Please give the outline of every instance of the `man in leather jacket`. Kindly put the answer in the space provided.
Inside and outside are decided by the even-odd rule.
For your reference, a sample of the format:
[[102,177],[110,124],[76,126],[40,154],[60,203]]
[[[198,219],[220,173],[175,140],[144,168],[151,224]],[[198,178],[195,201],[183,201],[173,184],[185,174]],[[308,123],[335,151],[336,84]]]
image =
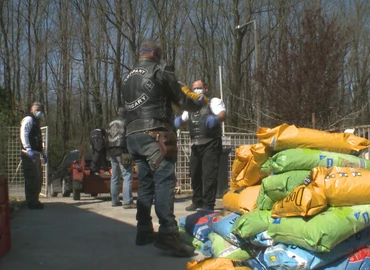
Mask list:
[[42,170],[40,156],[44,158],[44,163],[47,163],[47,155],[44,153],[40,126],[40,121],[43,116],[41,103],[35,102],[31,105],[30,114],[23,118],[21,122],[20,132],[21,148],[21,155],[23,174],[25,181],[25,194],[27,205],[29,209],[44,209],[44,204],[39,201],[39,193],[41,192],[42,182]]
[[152,41],[146,41],[141,45],[139,62],[123,81],[122,97],[126,108],[126,124],[127,147],[136,165],[139,182],[137,205],[137,226],[136,245],[144,245],[153,242],[154,234],[151,213],[151,207],[154,200],[155,210],[158,217],[160,226],[154,244],[159,249],[170,251],[176,256],[189,257],[194,255],[194,249],[182,242],[179,236],[177,222],[174,215],[174,189],[176,180],[175,175],[175,166],[176,158],[165,157],[158,165],[157,161],[161,154],[161,150],[156,140],[149,134],[153,131],[174,131],[173,122],[173,113],[171,102],[178,107],[191,111],[198,111],[201,107],[203,96],[197,100],[192,100],[183,93],[172,68],[160,62],[162,51],[159,45]]
[[109,127],[107,131],[108,145],[108,153],[110,157],[112,170],[111,181],[111,193],[112,205],[113,207],[122,205],[119,199],[119,186],[121,174],[123,179],[122,194],[123,204],[123,208],[127,209],[132,208],[136,208],[136,205],[133,201],[132,188],[132,164],[130,156],[127,150],[126,140],[125,135],[125,111],[124,107],[118,107],[117,118],[113,120],[109,123]]
[[[201,110],[197,112],[190,112],[184,111],[182,115],[175,118],[174,124],[176,128],[187,122],[189,123],[191,141],[192,143],[190,161],[190,174],[193,193],[192,200],[192,204],[185,208],[186,211],[195,211],[200,208],[204,210],[214,210],[217,190],[217,182],[219,163],[219,159],[222,152],[222,136],[221,123],[226,119],[226,110],[223,101],[218,98],[214,97],[209,99],[210,103],[203,106]],[[209,96],[208,88],[203,80],[195,80],[192,87],[193,92]]]
[[106,130],[103,128],[97,128],[90,132],[90,141],[91,147],[93,151],[93,154],[90,166],[91,173],[98,175],[100,174],[100,171],[101,165],[107,175],[109,174],[109,170],[106,163],[107,163],[106,156]]

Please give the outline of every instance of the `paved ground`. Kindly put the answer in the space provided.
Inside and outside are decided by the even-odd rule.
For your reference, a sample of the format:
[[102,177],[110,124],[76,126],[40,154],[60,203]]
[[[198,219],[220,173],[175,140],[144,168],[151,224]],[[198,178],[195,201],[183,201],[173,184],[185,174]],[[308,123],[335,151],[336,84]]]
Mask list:
[[[99,197],[95,199],[89,196],[81,196],[81,201],[74,201],[70,198],[49,198],[41,199],[45,204],[45,210],[37,210],[21,209],[11,220],[11,228],[12,246],[11,251],[0,260],[0,270],[31,270],[48,269],[56,270],[60,269],[67,270],[124,269],[133,270],[158,269],[162,270],[167,269],[175,270],[180,269],[186,269],[186,263],[191,259],[173,257],[151,245],[141,246],[135,246],[136,223],[135,216],[137,210],[133,209],[126,210],[121,207],[111,207],[110,197]],[[177,219],[190,214],[183,209],[190,203],[189,197],[177,197],[175,205],[175,212]],[[153,222],[157,231],[158,221],[152,208]],[[201,257],[200,253],[192,259]],[[218,204],[222,203],[218,199]]]

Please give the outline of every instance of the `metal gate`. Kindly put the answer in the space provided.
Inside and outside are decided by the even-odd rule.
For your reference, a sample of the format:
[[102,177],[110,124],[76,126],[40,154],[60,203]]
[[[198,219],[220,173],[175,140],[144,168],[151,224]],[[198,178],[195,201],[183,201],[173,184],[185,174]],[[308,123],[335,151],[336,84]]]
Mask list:
[[[22,166],[22,162],[20,156],[21,146],[19,136],[19,127],[8,127],[8,128],[7,166],[6,170],[8,179],[9,192],[9,196],[16,197],[24,197],[24,180]],[[42,189],[40,194],[43,196],[47,196],[47,186],[48,168],[41,157],[43,177]],[[42,137],[44,150],[47,155],[48,151],[48,127],[41,127]]]
[[[175,172],[177,179],[177,186],[180,187],[182,192],[192,192],[191,181],[189,169],[189,165],[191,149],[191,143],[189,133],[188,131],[182,131],[178,130],[178,155]],[[230,133],[226,132],[222,139],[223,146],[224,150],[227,150],[231,152],[228,156],[228,179],[232,178],[231,177],[231,172],[232,164],[235,158],[235,149],[241,145],[254,144],[258,142],[257,137],[254,133]]]

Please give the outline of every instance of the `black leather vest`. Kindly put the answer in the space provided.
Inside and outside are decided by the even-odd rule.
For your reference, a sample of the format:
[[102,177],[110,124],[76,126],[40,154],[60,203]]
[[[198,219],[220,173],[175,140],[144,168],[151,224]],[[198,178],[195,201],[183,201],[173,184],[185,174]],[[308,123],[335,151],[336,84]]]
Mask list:
[[207,128],[206,125],[205,120],[208,115],[212,114],[211,110],[209,105],[205,106],[203,106],[201,110],[197,112],[189,113],[190,127],[190,136],[193,144],[205,144],[214,139],[222,136],[221,124],[218,124],[214,127],[211,129]]
[[122,148],[126,147],[125,132],[125,121],[122,117],[118,117],[109,123],[108,136],[108,148],[113,147],[122,147]]
[[170,100],[167,99],[168,91],[165,90],[169,87],[161,81],[164,68],[164,65],[148,60],[140,60],[137,65],[127,76],[123,81],[122,96],[125,104],[127,125],[126,128],[126,136],[134,132],[152,130],[173,130],[173,112],[171,106]]
[[[41,152],[43,151],[42,138],[41,131],[40,127],[39,122],[34,116],[35,115],[30,114],[29,116],[31,116],[33,121],[32,127],[29,134],[29,142],[31,146],[31,149],[36,151]],[[23,145],[22,143],[22,149],[25,149]]]

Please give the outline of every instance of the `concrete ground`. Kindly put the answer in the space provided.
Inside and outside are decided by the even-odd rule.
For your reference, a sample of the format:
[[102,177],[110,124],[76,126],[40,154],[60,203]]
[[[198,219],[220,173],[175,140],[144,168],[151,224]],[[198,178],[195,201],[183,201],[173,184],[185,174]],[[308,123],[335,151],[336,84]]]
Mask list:
[[[58,198],[43,198],[39,199],[45,204],[45,210],[30,210],[26,208],[19,210],[11,220],[11,231],[12,249],[0,261],[0,270],[26,270],[57,269],[70,270],[120,269],[135,270],[156,269],[160,270],[169,269],[173,270],[186,269],[186,263],[192,259],[198,259],[203,256],[199,253],[191,258],[182,258],[174,257],[156,248],[152,244],[144,246],[135,245],[136,225],[136,209],[124,209],[120,207],[111,207],[110,197],[102,197],[94,198],[81,194],[81,201],[75,201],[71,198],[62,198],[59,193]],[[191,203],[190,197],[178,195],[175,204],[175,211],[176,219],[190,214],[183,209]],[[153,206],[152,210],[153,222],[157,231],[158,223]],[[221,204],[219,198],[216,206]]]

